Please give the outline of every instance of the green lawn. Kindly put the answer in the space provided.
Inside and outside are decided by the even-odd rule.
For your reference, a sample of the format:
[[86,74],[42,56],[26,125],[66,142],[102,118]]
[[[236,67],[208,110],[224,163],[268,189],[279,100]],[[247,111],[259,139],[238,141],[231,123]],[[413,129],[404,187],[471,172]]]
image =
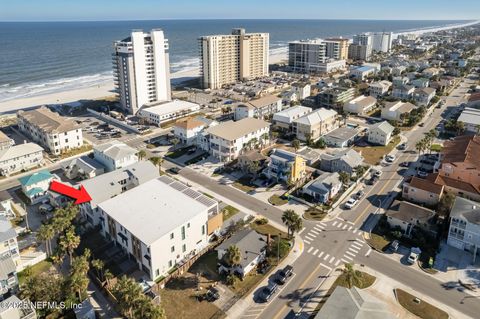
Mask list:
[[289,200],[281,198],[281,196],[274,194],[268,199],[269,203],[275,206],[280,206],[285,204],[289,202],[287,201]]
[[165,156],[172,158],[174,158],[174,159],[182,156],[186,154],[191,149],[195,147],[196,146],[192,145],[187,147],[177,149],[167,153]]
[[419,303],[415,302],[416,297],[400,289],[395,289],[395,293],[398,301],[402,306],[410,312],[419,317],[423,319],[448,319],[449,315],[444,311],[422,300],[418,299]]
[[279,233],[282,238],[287,239],[288,239],[288,237],[287,233],[282,231],[271,225],[267,223],[267,224],[260,225],[255,222],[250,223],[250,227],[259,233],[263,235],[265,235],[269,234],[272,236],[277,236]]
[[377,165],[383,158],[383,156],[391,152],[396,146],[400,141],[400,136],[397,135],[393,137],[389,144],[385,146],[371,146],[361,147],[355,146],[354,148],[357,152],[361,152],[361,153],[365,160],[365,162],[371,165]]
[[253,191],[256,189],[251,183],[251,178],[249,177],[243,177],[233,183],[233,186],[245,192],[248,192]]
[[367,240],[370,245],[374,248],[379,251],[382,251],[387,248],[390,243],[391,242],[382,236],[374,233],[371,233],[370,235],[370,239]]
[[63,159],[71,157],[85,152],[89,151],[93,149],[93,146],[90,144],[84,143],[83,145],[77,148],[71,149],[65,152],[61,153],[58,157],[58,158]]
[[[28,269],[29,273],[30,272],[31,276],[35,276],[41,273],[45,273],[49,271],[52,266],[52,264],[49,260],[45,260],[36,264],[29,268]],[[19,283],[21,286],[23,284],[26,278],[26,271],[27,269],[24,270],[18,273],[18,277]]]
[[304,218],[308,220],[320,221],[324,219],[327,214],[327,213],[315,207],[311,207],[305,211]]
[[443,146],[439,144],[432,144],[430,148],[431,151],[434,152],[441,152],[443,148]]
[[223,208],[223,221],[225,221],[229,219],[233,216],[239,212],[239,209],[230,205],[229,205]]

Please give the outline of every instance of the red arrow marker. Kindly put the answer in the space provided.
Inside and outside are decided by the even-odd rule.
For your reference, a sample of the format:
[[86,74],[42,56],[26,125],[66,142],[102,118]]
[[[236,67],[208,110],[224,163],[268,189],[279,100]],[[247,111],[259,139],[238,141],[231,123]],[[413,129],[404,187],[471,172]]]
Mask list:
[[56,181],[52,181],[50,184],[50,190],[63,195],[67,196],[71,198],[76,199],[75,203],[77,205],[82,203],[91,201],[92,199],[82,184],[79,189],[74,188]]

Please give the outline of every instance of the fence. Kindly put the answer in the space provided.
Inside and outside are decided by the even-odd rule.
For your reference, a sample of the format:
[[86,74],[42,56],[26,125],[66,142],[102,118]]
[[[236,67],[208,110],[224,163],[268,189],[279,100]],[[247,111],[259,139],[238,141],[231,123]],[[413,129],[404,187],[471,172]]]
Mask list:
[[88,108],[87,107],[87,111],[92,114],[98,117],[104,121],[113,125],[118,126],[122,128],[128,132],[139,134],[141,134],[140,130],[126,123],[107,115]]

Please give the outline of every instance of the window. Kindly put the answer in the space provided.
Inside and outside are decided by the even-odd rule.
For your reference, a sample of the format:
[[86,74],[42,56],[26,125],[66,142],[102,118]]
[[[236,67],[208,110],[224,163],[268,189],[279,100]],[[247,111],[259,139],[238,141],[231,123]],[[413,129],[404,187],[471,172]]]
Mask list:
[[174,233],[171,233],[170,235],[170,239],[174,239]]
[[205,235],[205,225],[202,225],[202,235]]
[[155,273],[157,278],[159,275],[159,269],[156,269]]
[[182,252],[186,252],[186,244],[183,244],[182,247]]
[[181,230],[181,234],[182,240],[185,240],[185,236],[186,238],[185,233],[185,226],[182,226]]
[[173,266],[172,260],[169,260],[168,265],[170,268]]
[[175,250],[175,246],[171,246],[171,252],[174,252]]

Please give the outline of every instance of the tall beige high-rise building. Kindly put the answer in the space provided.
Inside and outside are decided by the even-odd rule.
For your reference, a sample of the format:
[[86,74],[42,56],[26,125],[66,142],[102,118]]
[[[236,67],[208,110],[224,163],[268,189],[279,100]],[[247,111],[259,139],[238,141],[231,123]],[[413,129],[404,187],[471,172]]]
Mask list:
[[348,57],[349,39],[343,38],[327,38],[326,40],[325,38],[326,48],[326,52],[328,57],[333,58],[337,60],[344,60],[348,59]]
[[218,35],[204,36],[199,39],[200,49],[200,60],[202,80],[202,85],[204,88],[217,89],[225,85],[234,83],[238,81],[247,80],[262,77],[268,75],[269,57],[269,33],[245,33],[245,29],[238,29],[233,29],[231,35]]
[[159,29],[154,29],[149,33],[145,33],[141,30],[136,30],[132,31],[131,36],[123,40],[114,42],[114,52],[112,56],[114,76],[114,81],[121,105],[125,111],[131,114],[136,114],[141,107],[148,103],[160,101],[167,101],[171,99],[169,60],[169,50],[168,41],[164,36],[164,32]]

